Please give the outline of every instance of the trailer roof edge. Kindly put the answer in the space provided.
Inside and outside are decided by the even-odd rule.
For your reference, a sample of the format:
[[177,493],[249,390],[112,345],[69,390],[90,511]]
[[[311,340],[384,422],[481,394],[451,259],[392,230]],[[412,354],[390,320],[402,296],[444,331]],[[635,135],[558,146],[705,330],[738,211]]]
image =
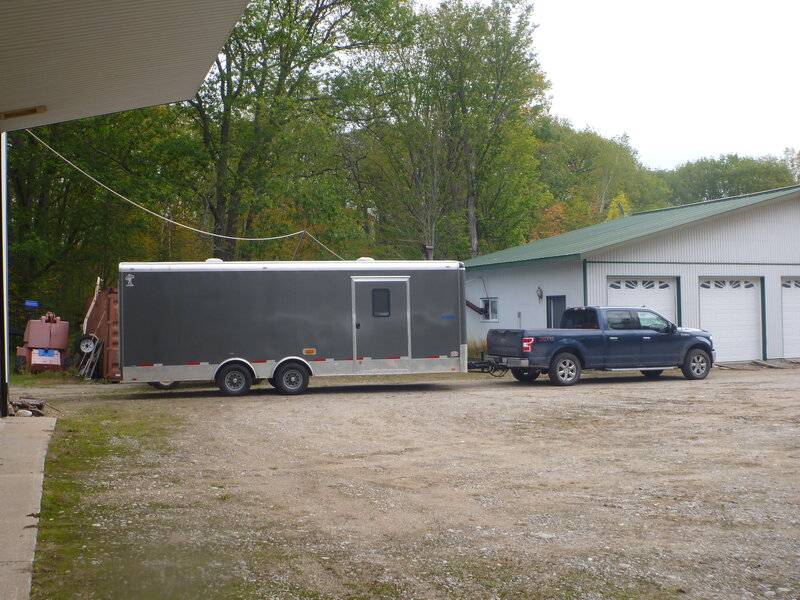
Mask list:
[[125,262],[119,264],[119,270],[126,272],[182,272],[213,271],[339,271],[343,270],[354,271],[380,271],[401,269],[410,270],[453,270],[464,269],[463,263],[456,261],[444,261],[410,260],[404,261],[388,260],[358,261],[241,261],[219,262],[149,262],[145,263]]

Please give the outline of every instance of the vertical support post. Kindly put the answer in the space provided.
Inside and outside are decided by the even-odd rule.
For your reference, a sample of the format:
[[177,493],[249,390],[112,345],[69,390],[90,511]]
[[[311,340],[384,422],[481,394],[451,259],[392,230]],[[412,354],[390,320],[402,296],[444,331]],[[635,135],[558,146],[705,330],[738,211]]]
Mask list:
[[0,293],[3,313],[0,322],[0,335],[2,335],[2,357],[0,361],[0,417],[8,416],[9,351],[8,336],[8,256],[7,215],[8,193],[7,150],[7,132],[0,132],[0,245],[2,252],[2,289]]

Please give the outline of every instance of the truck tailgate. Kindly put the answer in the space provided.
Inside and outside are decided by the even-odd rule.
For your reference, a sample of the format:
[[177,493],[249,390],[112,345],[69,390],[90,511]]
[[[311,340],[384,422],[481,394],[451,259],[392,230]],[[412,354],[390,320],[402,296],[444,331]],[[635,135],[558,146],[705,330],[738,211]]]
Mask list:
[[523,358],[522,345],[523,330],[497,329],[490,329],[487,335],[487,353],[492,356],[502,356]]

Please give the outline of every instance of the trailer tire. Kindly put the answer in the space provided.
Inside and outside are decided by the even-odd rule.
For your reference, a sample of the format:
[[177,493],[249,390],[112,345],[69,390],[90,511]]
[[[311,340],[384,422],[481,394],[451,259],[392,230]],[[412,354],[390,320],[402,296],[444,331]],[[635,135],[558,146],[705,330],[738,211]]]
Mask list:
[[98,341],[97,337],[91,334],[87,334],[79,338],[76,345],[77,349],[80,354],[87,355],[91,354],[94,350],[96,346]]
[[569,386],[574,385],[579,382],[581,375],[581,365],[580,361],[574,354],[567,352],[563,352],[556,355],[552,362],[548,373],[550,381],[555,385],[564,386]]
[[148,382],[147,384],[152,387],[156,389],[163,390],[169,390],[177,388],[181,382],[175,381],[155,381],[153,382]]
[[541,371],[535,369],[527,368],[511,368],[510,370],[513,377],[518,381],[524,383],[530,383],[537,379]]
[[216,384],[223,393],[228,396],[241,396],[248,393],[253,382],[253,376],[248,366],[240,363],[231,363],[222,367],[219,371],[216,377]]
[[296,395],[304,393],[309,385],[310,374],[307,367],[297,362],[288,362],[279,366],[275,372],[273,378],[274,382],[273,384],[278,391],[286,395]]
[[269,377],[268,379],[267,377],[267,381],[272,387],[276,387],[275,380],[273,377]]

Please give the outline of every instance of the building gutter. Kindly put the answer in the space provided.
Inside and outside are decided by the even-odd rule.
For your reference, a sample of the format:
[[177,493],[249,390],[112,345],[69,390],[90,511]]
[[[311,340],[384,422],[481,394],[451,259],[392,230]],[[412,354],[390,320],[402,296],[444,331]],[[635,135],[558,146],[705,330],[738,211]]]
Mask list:
[[468,264],[465,264],[466,271],[488,270],[500,268],[510,268],[520,266],[525,266],[533,264],[545,264],[575,260],[581,260],[582,254],[571,254],[558,256],[533,259],[529,259],[496,263],[477,265],[472,266]]

